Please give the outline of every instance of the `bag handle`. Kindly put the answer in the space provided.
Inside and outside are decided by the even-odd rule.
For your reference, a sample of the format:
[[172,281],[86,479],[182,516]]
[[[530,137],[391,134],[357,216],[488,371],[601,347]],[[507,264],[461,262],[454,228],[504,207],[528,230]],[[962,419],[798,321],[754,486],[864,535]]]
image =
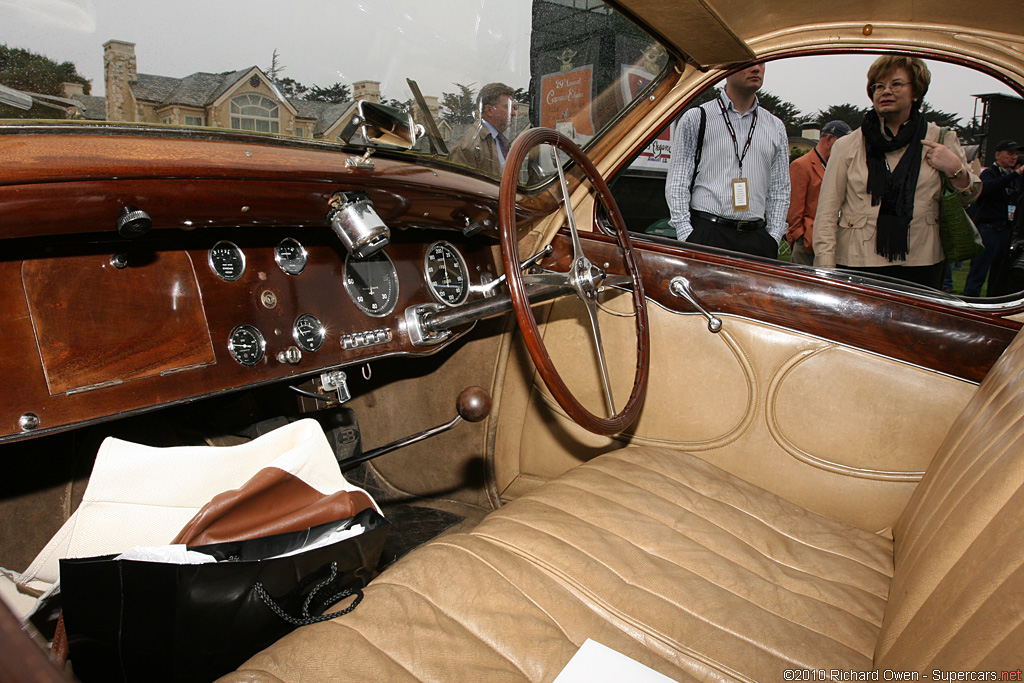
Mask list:
[[337,562],[330,562],[330,576],[316,585],[306,598],[302,606],[300,617],[291,616],[284,611],[269,594],[261,582],[255,582],[254,587],[255,592],[267,605],[276,614],[285,621],[296,626],[303,626],[328,620],[348,614],[361,602],[363,595],[361,589],[348,588],[327,598],[325,609],[334,605],[344,598],[356,594],[355,600],[345,609],[337,612],[315,616],[309,614],[309,608],[310,604],[318,592],[332,582],[337,576]]
[[[945,172],[938,171],[942,180],[942,186],[944,191],[949,192],[958,192],[953,185],[951,180]],[[943,141],[945,133],[947,129],[946,127],[940,127],[940,131],[938,139],[938,144],[944,144]]]

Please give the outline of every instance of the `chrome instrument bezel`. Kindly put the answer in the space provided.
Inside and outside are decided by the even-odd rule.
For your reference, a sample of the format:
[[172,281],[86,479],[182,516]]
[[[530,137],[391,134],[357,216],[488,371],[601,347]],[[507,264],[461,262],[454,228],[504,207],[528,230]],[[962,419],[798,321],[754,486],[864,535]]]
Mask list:
[[[471,284],[467,261],[459,249],[453,244],[445,240],[439,240],[429,245],[424,255],[423,264],[425,280],[432,295],[437,301],[447,306],[455,307],[463,304],[468,300]],[[436,286],[429,273],[431,253],[438,247],[448,250],[458,263],[464,274],[464,282],[457,301],[450,301],[437,291]]]
[[[294,341],[301,350],[311,353],[314,353],[321,348],[326,340],[326,329],[322,322],[315,316],[311,314],[301,314],[295,320],[292,327],[292,336]],[[300,334],[299,327],[301,321],[312,321],[317,330],[319,337],[319,341],[314,345],[307,344]]]
[[[278,266],[284,273],[292,276],[296,276],[302,273],[306,268],[308,261],[308,253],[304,246],[294,238],[288,237],[283,239],[275,246],[274,253],[274,259]],[[281,254],[281,249],[286,243],[290,246],[296,247],[299,255],[299,261],[294,261],[286,260]],[[298,265],[292,265],[298,262]]]
[[[247,261],[244,251],[234,243],[228,240],[220,240],[213,245],[208,251],[208,264],[211,270],[217,277],[226,282],[234,282],[240,279],[245,273],[247,266]],[[235,276],[228,276],[221,272],[220,267],[214,259],[214,252],[222,247],[231,249],[239,256],[241,263],[241,268]]]
[[[346,256],[343,268],[343,284],[346,292],[353,303],[358,309],[369,317],[380,318],[385,317],[394,311],[398,301],[400,288],[400,283],[397,270],[390,256],[385,251],[380,251],[365,259],[356,259],[350,254]],[[357,294],[352,291],[353,285],[349,281],[349,268],[352,263],[366,263],[370,261],[382,259],[386,262],[390,270],[388,276],[393,286],[393,293],[386,307],[380,310],[375,311],[358,300]]]
[[[266,341],[259,329],[252,325],[246,324],[235,325],[229,335],[227,347],[232,357],[240,364],[247,367],[251,367],[256,365],[264,359],[266,350]],[[236,342],[235,335],[243,331],[252,333],[258,344],[258,357],[246,360],[239,356],[239,351],[236,347]]]

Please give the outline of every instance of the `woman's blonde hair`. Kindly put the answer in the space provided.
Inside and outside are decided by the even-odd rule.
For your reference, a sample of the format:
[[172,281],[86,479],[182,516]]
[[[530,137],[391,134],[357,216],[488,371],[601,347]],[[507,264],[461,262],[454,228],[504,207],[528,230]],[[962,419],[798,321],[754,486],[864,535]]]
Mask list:
[[929,87],[931,79],[931,74],[924,61],[919,58],[900,55],[883,55],[872,64],[867,73],[867,92],[869,99],[873,100],[872,86],[876,83],[880,82],[881,78],[899,68],[904,68],[910,75],[914,98],[914,108],[920,107],[920,101],[924,99]]

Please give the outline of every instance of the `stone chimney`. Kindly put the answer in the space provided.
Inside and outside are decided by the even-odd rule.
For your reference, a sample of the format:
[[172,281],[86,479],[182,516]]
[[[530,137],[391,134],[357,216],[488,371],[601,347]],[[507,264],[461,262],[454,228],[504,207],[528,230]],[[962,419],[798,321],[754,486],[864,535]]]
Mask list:
[[353,83],[353,96],[355,100],[364,100],[378,104],[381,102],[380,87],[380,82],[368,80],[358,81]]
[[104,44],[104,67],[107,119],[111,121],[135,121],[137,117],[135,101],[131,88],[138,78],[134,43],[117,40],[110,40]]
[[66,98],[73,99],[84,96],[84,86],[82,83],[72,82],[61,82],[62,96]]

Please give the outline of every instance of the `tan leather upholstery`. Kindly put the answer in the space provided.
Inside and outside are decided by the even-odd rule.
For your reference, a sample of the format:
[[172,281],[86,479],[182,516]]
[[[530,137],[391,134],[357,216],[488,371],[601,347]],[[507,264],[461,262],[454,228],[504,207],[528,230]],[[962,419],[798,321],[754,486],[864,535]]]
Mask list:
[[695,457],[660,448],[630,448],[600,456],[495,512],[471,533],[444,537],[409,555],[367,587],[365,601],[350,615],[298,630],[254,658],[226,680],[267,681],[359,680],[374,681],[551,681],[586,638],[593,638],[677,680],[784,680],[785,669],[900,670],[1018,670],[1024,647],[1024,413],[1024,337],[1018,337],[956,422],[894,530],[895,541],[807,511]]

